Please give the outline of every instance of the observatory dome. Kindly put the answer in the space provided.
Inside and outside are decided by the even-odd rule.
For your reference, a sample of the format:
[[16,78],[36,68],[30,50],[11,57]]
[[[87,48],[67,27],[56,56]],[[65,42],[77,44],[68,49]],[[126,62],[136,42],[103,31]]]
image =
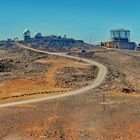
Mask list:
[[43,36],[42,35],[40,32],[36,32],[38,33],[35,33],[35,38],[39,38]]
[[24,32],[24,36],[30,36],[31,33],[30,30],[26,29]]

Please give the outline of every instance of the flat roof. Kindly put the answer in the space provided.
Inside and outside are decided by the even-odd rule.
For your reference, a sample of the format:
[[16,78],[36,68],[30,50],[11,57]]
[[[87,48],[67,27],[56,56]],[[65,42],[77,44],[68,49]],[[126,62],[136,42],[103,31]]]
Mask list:
[[123,29],[119,28],[121,29],[113,29],[110,31],[120,31],[131,32],[129,30]]

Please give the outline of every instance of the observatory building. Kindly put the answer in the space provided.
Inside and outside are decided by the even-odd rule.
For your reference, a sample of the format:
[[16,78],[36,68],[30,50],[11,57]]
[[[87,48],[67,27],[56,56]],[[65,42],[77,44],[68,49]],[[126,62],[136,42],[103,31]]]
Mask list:
[[122,29],[119,29],[115,30],[111,30],[110,32],[111,40],[117,42],[129,42],[130,40],[130,31],[128,30]]
[[25,42],[30,41],[31,35],[31,34],[30,30],[26,29],[24,32],[24,41],[27,41]]
[[41,39],[42,38],[42,34],[39,32],[35,33],[35,34],[34,38],[37,39]]
[[130,42],[130,32],[129,30],[121,29],[113,29],[115,30],[111,30],[110,33],[110,39],[111,37],[110,41],[108,41],[104,43],[103,43],[105,47],[112,48],[124,49],[135,50],[136,46],[136,43],[134,42]]

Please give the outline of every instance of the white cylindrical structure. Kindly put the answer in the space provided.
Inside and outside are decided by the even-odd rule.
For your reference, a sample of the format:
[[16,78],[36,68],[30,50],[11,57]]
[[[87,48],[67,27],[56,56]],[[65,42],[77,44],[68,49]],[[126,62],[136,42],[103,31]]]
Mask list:
[[31,34],[30,30],[26,29],[24,32],[24,41],[30,41],[30,38]]

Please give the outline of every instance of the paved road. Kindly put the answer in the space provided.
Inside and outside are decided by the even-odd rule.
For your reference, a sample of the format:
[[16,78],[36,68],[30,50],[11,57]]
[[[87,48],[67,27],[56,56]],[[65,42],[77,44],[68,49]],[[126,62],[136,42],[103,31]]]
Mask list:
[[92,60],[90,60],[86,59],[73,56],[69,56],[65,54],[67,53],[58,53],[48,52],[40,50],[38,50],[24,46],[24,45],[17,43],[18,46],[25,49],[31,50],[35,52],[38,52],[46,54],[55,55],[59,56],[64,57],[70,58],[78,60],[89,63],[98,67],[99,71],[97,77],[92,83],[92,84],[82,88],[63,94],[59,95],[51,95],[44,98],[34,99],[23,101],[14,102],[2,104],[0,104],[0,108],[5,107],[10,107],[18,105],[27,104],[35,103],[45,101],[56,99],[58,99],[66,97],[73,96],[85,93],[85,92],[95,88],[99,86],[104,80],[106,76],[107,72],[107,70],[105,66],[97,62],[95,62]]

